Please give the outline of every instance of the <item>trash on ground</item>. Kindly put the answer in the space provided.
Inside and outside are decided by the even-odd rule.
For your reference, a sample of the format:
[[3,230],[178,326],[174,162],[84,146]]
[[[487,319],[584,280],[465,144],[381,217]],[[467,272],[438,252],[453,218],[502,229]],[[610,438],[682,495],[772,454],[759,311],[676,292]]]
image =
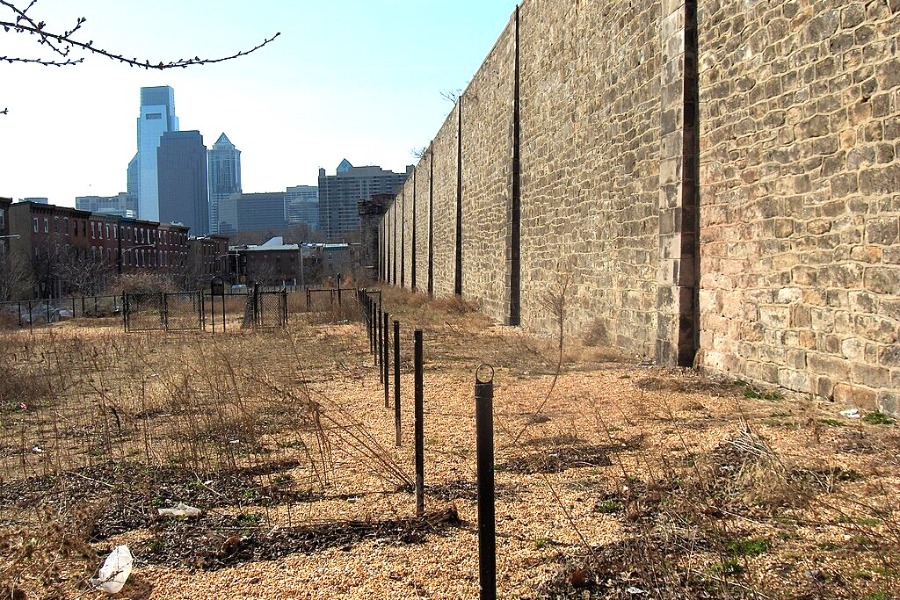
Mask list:
[[195,517],[200,515],[202,511],[199,508],[193,507],[182,502],[180,502],[171,508],[162,508],[158,509],[159,516],[186,517]]
[[844,417],[853,419],[860,418],[859,409],[855,408],[851,408],[840,411],[840,415],[844,416]]
[[116,594],[121,591],[131,572],[133,565],[133,557],[127,545],[120,545],[115,548],[106,559],[98,573],[98,577],[90,579],[90,583],[96,588],[109,594]]

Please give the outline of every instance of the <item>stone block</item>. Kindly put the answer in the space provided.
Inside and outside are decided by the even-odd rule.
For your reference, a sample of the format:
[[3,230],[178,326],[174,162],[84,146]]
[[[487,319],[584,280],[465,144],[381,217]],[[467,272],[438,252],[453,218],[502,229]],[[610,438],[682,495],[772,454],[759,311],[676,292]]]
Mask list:
[[873,315],[856,315],[853,320],[855,330],[858,335],[874,342],[884,344],[897,344],[900,340],[898,340],[898,330],[900,327],[897,320]]
[[878,409],[887,414],[896,415],[900,414],[897,409],[900,409],[900,392],[888,390],[879,392],[877,398],[877,405]]
[[790,328],[791,324],[790,320],[791,312],[789,307],[781,306],[759,306],[759,322],[767,328],[780,329]]
[[[884,167],[875,167],[866,169],[861,172],[859,176],[859,187],[861,192],[868,195],[887,194],[896,193],[900,186],[900,164],[894,164]],[[875,150],[871,149],[873,163],[875,158]],[[896,70],[900,73],[900,68]]]
[[826,400],[833,400],[834,383],[833,380],[828,377],[817,377],[815,380],[815,388],[814,392],[816,396]]
[[876,293],[883,294],[900,294],[900,269],[893,267],[869,267],[865,269],[865,286],[866,290]]
[[850,406],[866,410],[873,410],[876,406],[877,392],[873,389],[842,382],[838,383],[834,386],[833,395],[834,401],[843,406]]
[[850,252],[850,259],[857,261],[872,264],[881,262],[883,257],[884,251],[881,247],[873,246],[854,246]]
[[[887,245],[896,244],[900,238],[900,219],[896,216],[885,216],[867,219],[865,228],[866,232],[866,241],[871,244],[880,244]],[[900,186],[897,190],[900,191]]]
[[888,368],[900,368],[900,345],[895,345],[891,346],[880,347],[878,354],[879,364]]
[[853,363],[851,366],[851,382],[874,388],[886,388],[891,386],[891,376],[890,372],[887,368],[859,363]]
[[852,361],[864,360],[865,342],[858,338],[849,338],[841,341],[841,354],[847,359]]
[[876,299],[871,293],[864,291],[850,291],[848,295],[849,305],[851,311],[861,313],[874,313],[876,310]]
[[841,23],[841,27],[845,29],[853,29],[860,25],[864,22],[866,17],[865,8],[860,4],[852,4],[842,9],[840,15]]
[[827,376],[836,381],[848,380],[850,371],[848,361],[836,356],[816,352],[807,354],[807,364],[810,372],[819,375]]
[[813,235],[820,235],[830,231],[833,223],[829,220],[821,219],[816,219],[811,221],[806,224],[807,232]]
[[802,299],[802,289],[795,287],[785,287],[778,290],[776,298],[776,302],[780,304],[787,304],[796,302]]
[[811,391],[810,381],[810,377],[806,372],[789,369],[779,369],[778,374],[778,384],[787,389],[798,392],[807,392]]
[[776,384],[778,381],[778,367],[771,363],[752,361],[746,361],[744,368],[744,372],[747,378],[756,382],[771,384]]

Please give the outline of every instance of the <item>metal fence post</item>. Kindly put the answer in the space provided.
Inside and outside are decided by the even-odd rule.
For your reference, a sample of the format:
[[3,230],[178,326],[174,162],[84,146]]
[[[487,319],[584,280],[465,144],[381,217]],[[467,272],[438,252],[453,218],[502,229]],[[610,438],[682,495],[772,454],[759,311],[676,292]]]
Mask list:
[[423,369],[423,330],[415,330],[414,335],[414,415],[415,457],[416,493],[416,513],[418,517],[423,517],[425,508],[424,491],[424,415],[423,400],[424,392]]
[[384,394],[385,408],[389,408],[389,389],[390,383],[389,360],[389,347],[390,317],[388,312],[383,312],[383,351],[382,360],[384,387]]
[[342,301],[341,294],[341,274],[337,274],[337,299],[338,307],[341,308]]
[[478,529],[479,547],[480,600],[494,600],[496,596],[496,557],[494,467],[492,406],[493,402],[493,368],[487,365],[480,365],[475,374],[475,399],[477,454]]
[[382,348],[383,348],[381,315],[382,307],[380,302],[374,306],[374,313],[376,332],[375,331],[376,343],[376,359],[375,363],[378,368],[379,374],[379,380],[382,384],[384,380],[384,374],[382,366]]
[[395,433],[396,438],[395,443],[396,447],[401,447],[401,402],[400,379],[400,324],[399,320],[394,320],[393,325],[394,329],[393,333],[394,337],[393,341],[394,353],[394,399]]

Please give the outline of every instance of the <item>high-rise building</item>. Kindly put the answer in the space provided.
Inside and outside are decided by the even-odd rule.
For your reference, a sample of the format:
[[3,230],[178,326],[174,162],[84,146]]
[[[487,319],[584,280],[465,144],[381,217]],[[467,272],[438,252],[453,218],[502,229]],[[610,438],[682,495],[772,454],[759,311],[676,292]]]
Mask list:
[[137,124],[138,151],[137,155],[138,183],[138,217],[144,220],[159,221],[159,207],[157,161],[157,150],[161,137],[165,132],[178,131],[179,127],[178,119],[175,114],[174,99],[174,89],[168,86],[141,88],[141,99],[140,114]]
[[137,210],[137,203],[136,198],[126,192],[111,197],[89,196],[75,197],[76,209],[88,211],[96,213],[116,215],[124,217],[134,218]]
[[127,170],[126,193],[133,197],[137,203],[139,192],[140,171],[139,170],[139,154],[136,153],[132,160],[129,162]]
[[301,185],[286,188],[286,207],[288,223],[293,226],[298,225],[304,225],[312,229],[319,229],[319,213],[318,190],[317,186]]
[[268,231],[277,232],[282,231],[288,227],[285,209],[286,192],[274,192],[270,193],[239,193],[233,194],[221,202],[219,209],[220,215],[220,234],[231,234],[239,232],[263,232]]
[[319,208],[319,226],[328,238],[334,240],[358,230],[360,226],[360,219],[358,211],[358,202],[377,194],[396,194],[398,189],[402,186],[411,171],[412,166],[408,167],[406,173],[397,173],[375,166],[353,167],[346,159],[341,162],[333,176],[327,176],[324,169],[319,169],[318,186]]
[[158,150],[158,189],[160,222],[179,223],[189,227],[193,236],[205,236],[209,228],[207,174],[207,151],[200,131],[169,131],[162,135]]
[[210,232],[217,234],[220,230],[220,220],[219,207],[222,201],[226,200],[231,195],[242,191],[240,153],[223,132],[208,153],[209,208],[210,222]]

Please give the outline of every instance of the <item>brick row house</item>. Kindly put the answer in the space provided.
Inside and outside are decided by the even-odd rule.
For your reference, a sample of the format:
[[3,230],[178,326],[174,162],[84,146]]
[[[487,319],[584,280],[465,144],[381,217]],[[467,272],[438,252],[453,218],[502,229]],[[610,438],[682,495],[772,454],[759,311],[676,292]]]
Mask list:
[[60,297],[71,294],[95,294],[103,290],[113,275],[137,272],[177,273],[186,265],[188,250],[188,228],[180,225],[163,224],[112,215],[98,214],[73,208],[27,202],[6,205],[10,257],[30,263],[34,297]]

